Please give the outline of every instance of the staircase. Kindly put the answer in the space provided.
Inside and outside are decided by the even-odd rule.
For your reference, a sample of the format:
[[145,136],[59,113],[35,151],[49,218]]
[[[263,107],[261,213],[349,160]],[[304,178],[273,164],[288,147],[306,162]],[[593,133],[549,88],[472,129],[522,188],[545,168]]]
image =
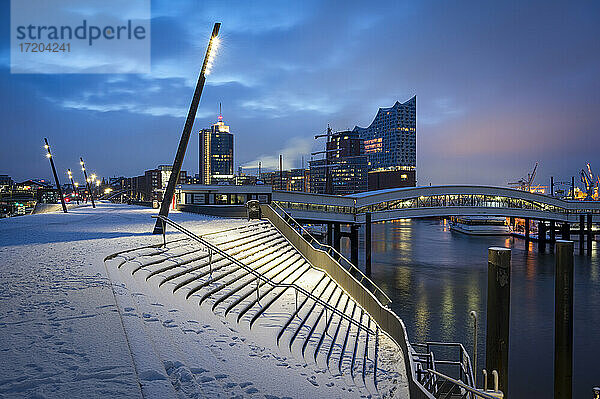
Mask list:
[[[204,307],[208,307],[217,315],[247,328],[257,336],[266,337],[285,351],[315,367],[329,370],[332,375],[342,377],[349,386],[357,388],[366,395],[393,395],[394,388],[390,388],[389,379],[398,378],[399,349],[389,337],[381,332],[372,317],[328,275],[310,264],[269,221],[240,222],[238,227],[203,235],[197,240],[187,238],[171,242],[162,247],[136,249],[116,255],[118,268],[149,284]],[[384,393],[379,387],[385,381]]]

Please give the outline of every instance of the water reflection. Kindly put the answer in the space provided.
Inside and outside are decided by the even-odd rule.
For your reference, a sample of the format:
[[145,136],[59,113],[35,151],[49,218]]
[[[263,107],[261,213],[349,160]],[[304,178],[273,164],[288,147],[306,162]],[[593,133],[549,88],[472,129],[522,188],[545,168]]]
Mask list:
[[[545,253],[538,253],[537,243],[529,243],[527,251],[524,240],[508,237],[473,237],[454,232],[441,220],[419,220],[415,219],[375,224],[372,229],[373,241],[373,278],[393,299],[392,308],[405,322],[411,342],[423,342],[429,340],[460,341],[471,353],[473,328],[469,312],[474,309],[479,315],[478,344],[478,368],[482,369],[485,361],[485,310],[487,286],[487,249],[491,246],[501,246],[513,248],[512,259],[509,397],[547,398],[553,396],[554,262],[552,248],[548,246]],[[580,255],[576,244],[575,258],[574,363],[574,397],[589,397],[592,387],[600,384],[597,360],[600,356],[600,268],[596,245],[591,257]],[[345,252],[350,252],[346,241],[342,247]],[[364,264],[362,250],[358,263]]]

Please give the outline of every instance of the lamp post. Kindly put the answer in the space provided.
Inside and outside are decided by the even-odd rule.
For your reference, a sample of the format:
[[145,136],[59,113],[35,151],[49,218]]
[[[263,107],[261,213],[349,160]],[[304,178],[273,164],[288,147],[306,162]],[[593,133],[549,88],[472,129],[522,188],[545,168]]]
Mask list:
[[61,187],[59,182],[58,177],[53,160],[49,144],[48,143],[47,138],[44,138],[45,145],[44,146],[47,151],[46,157],[49,159],[55,181],[58,191],[62,207],[64,213],[67,213],[67,209],[65,203]]
[[[92,174],[90,177],[90,185],[93,191],[94,189],[95,191],[96,183],[96,175],[97,174],[93,173]],[[96,193],[96,191],[93,192]]]
[[68,169],[67,173],[70,180],[72,187],[74,193],[75,191],[76,202],[77,200],[77,205],[79,205],[79,201],[77,196],[77,192],[75,190],[75,185],[73,181],[72,173],[70,169]]
[[81,156],[80,158],[80,163],[84,176],[86,183],[87,188],[90,196],[93,208],[95,208],[95,205],[93,195],[90,186],[90,181],[87,176],[87,173],[85,168],[85,164]]
[[80,196],[78,188],[79,184],[78,182],[74,182],[74,189],[77,195],[77,202],[79,205],[79,196]]
[[[221,23],[215,23],[213,29],[207,48],[203,64],[197,83],[194,94],[176,154],[171,173],[162,201],[159,214],[161,216],[167,217],[169,212],[169,208],[175,192],[175,187],[178,180],[196,114],[206,78],[210,72],[216,53],[219,42],[218,35]],[[163,229],[162,220],[157,218],[153,234],[163,234]]]

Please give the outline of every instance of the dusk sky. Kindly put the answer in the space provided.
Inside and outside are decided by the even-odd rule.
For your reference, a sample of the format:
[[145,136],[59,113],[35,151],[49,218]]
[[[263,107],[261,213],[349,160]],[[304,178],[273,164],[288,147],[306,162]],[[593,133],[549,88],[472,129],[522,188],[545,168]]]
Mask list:
[[204,91],[183,168],[190,174],[198,173],[198,131],[215,123],[221,101],[224,119],[235,136],[235,170],[238,165],[275,167],[278,154],[283,153],[286,168],[300,166],[302,155],[308,161],[311,152],[324,146],[313,136],[326,130],[328,122],[335,131],[370,124],[379,107],[388,107],[417,95],[417,185],[464,183],[502,185],[526,175],[539,160],[537,183],[548,184],[551,174],[559,180],[568,180],[589,162],[600,173],[600,1],[476,1],[296,2],[152,1],[151,42],[151,74],[10,74],[10,3],[5,0],[1,4],[0,45],[0,174],[10,174],[15,181],[52,176],[43,149],[43,138],[48,136],[62,180],[67,167],[77,171],[79,157],[84,156],[89,169],[104,177],[138,175],[161,164],[172,164],[213,22],[221,22],[222,45]]

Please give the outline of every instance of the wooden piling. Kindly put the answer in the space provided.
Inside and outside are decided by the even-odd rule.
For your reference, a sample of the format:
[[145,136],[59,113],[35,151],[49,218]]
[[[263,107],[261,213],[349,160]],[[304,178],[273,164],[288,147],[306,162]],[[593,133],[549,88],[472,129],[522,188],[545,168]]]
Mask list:
[[493,247],[488,249],[488,283],[487,306],[486,351],[486,370],[498,370],[499,374],[499,386],[502,391],[506,393],[508,389],[508,359],[509,341],[510,285],[511,278],[510,276],[511,250],[507,248]]
[[585,246],[584,236],[585,226],[585,216],[582,214],[580,214],[579,221],[579,250],[580,254],[583,254]]
[[587,255],[591,255],[592,249],[592,237],[593,239],[592,230],[592,214],[587,214]]
[[573,344],[573,241],[559,240],[556,245],[555,290],[555,344],[554,367],[554,399],[572,399]]

